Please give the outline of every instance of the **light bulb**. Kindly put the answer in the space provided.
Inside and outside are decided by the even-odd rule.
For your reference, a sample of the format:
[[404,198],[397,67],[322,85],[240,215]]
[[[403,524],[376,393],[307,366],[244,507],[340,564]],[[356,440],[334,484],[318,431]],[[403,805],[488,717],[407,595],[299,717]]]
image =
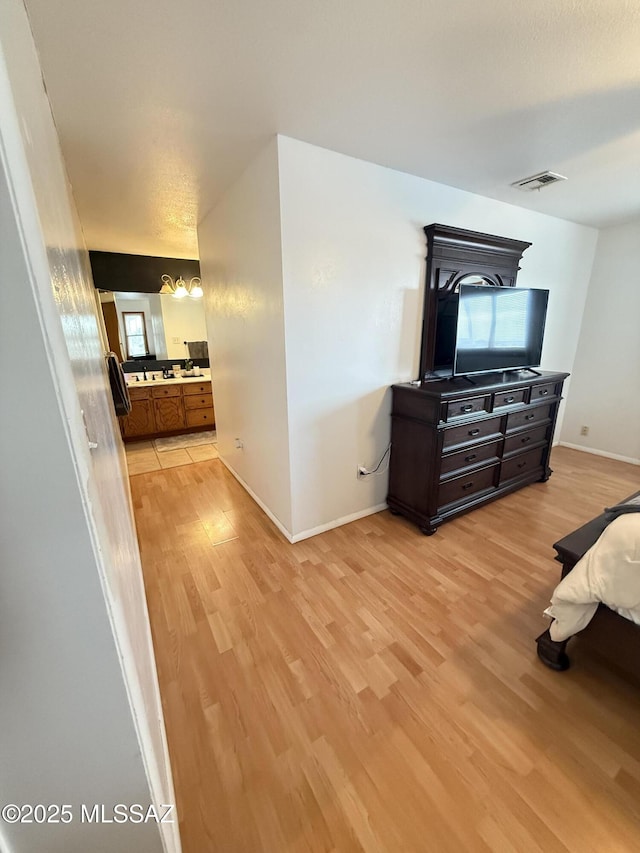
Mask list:
[[188,293],[185,283],[181,276],[180,276],[175,283],[176,287],[174,294],[174,298],[180,299],[186,297]]

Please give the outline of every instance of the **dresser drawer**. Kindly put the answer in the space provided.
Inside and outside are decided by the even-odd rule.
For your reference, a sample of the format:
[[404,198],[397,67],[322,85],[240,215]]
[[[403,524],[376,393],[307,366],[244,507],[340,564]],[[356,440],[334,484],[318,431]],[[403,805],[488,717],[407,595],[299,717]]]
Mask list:
[[518,433],[505,439],[503,453],[503,457],[511,453],[523,450],[540,442],[546,441],[548,429],[548,425],[544,425],[537,428]]
[[527,426],[531,426],[550,418],[551,406],[536,406],[509,414],[507,421],[507,432]]
[[496,417],[474,423],[470,423],[463,425],[444,429],[443,449],[449,448],[460,445],[476,442],[489,437],[501,435],[501,417]]
[[488,411],[488,404],[490,397],[478,397],[449,401],[447,405],[447,420],[474,413],[484,412]]
[[181,396],[181,389],[179,385],[170,385],[172,386],[151,387],[151,393],[153,398],[159,398],[176,397]]
[[150,388],[146,387],[141,388],[137,388],[129,386],[129,393],[131,401],[138,400],[145,400],[150,399]]
[[185,383],[183,386],[183,392],[185,396],[208,394],[212,393],[211,381],[200,383]]
[[495,488],[497,484],[499,464],[477,470],[460,477],[450,480],[441,483],[438,492],[438,508],[460,501],[466,500],[472,495]]
[[515,456],[502,462],[500,476],[500,486],[506,481],[530,474],[538,469],[542,469],[542,460],[547,448],[541,447]]
[[193,409],[212,408],[213,402],[212,394],[203,394],[199,395],[189,395],[185,396],[184,401],[185,408],[188,410]]
[[555,396],[555,390],[556,386],[555,383],[547,383],[549,384],[533,385],[531,391],[530,402],[541,400],[545,398]]
[[215,421],[214,411],[212,407],[208,409],[194,409],[186,411],[187,426],[198,426],[207,424],[214,425]]
[[471,466],[476,466],[483,462],[496,461],[499,457],[499,450],[502,439],[497,440],[480,446],[471,447],[442,457],[441,466],[441,477],[448,475],[454,475],[461,469],[465,469]]
[[526,394],[526,389],[519,389],[511,391],[495,394],[494,399],[494,410],[503,407],[525,402]]

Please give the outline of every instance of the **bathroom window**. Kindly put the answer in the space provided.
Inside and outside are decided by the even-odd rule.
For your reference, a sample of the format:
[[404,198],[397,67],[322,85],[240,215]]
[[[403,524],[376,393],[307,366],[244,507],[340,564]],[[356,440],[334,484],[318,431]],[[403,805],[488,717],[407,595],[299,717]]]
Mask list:
[[138,357],[144,356],[149,352],[148,348],[146,327],[144,313],[142,312],[123,312],[123,319],[125,331],[127,358],[132,359]]

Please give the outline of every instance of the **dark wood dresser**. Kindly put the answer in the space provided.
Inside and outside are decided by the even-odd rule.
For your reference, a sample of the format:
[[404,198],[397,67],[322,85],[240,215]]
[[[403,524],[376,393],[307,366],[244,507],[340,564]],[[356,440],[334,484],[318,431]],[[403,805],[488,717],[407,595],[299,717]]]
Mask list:
[[425,534],[432,535],[440,524],[533,482],[547,480],[551,473],[549,459],[554,428],[566,373],[540,372],[539,376],[524,370],[519,373],[473,376],[473,384],[465,378],[430,381],[419,385],[410,383],[393,386],[391,453],[388,504],[393,513],[402,514],[417,524]]

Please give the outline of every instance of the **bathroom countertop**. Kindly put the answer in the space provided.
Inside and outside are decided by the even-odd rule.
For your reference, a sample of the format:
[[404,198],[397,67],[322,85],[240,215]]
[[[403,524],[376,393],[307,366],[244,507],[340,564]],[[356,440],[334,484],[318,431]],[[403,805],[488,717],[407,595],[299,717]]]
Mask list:
[[[131,388],[140,388],[154,386],[184,384],[210,382],[211,378],[210,374],[202,374],[198,376],[183,376],[171,379],[162,379],[161,372],[157,379],[154,380],[150,379],[137,381],[134,379],[129,379],[128,376],[134,376],[137,374],[126,374],[127,378],[127,386]],[[149,371],[146,372],[150,375]]]

